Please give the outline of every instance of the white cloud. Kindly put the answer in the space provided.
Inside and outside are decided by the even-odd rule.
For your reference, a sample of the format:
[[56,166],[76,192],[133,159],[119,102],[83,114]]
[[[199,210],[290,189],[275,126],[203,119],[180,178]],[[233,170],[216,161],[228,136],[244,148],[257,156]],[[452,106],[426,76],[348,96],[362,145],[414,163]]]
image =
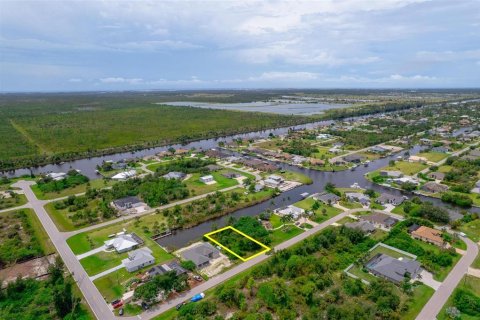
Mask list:
[[114,77],[109,77],[105,78],[102,78],[98,80],[102,83],[111,84],[140,84],[144,82],[144,80],[140,78],[132,78]]
[[291,81],[295,82],[300,81],[306,81],[318,79],[319,74],[310,72],[275,72],[265,72],[258,76],[248,77],[247,81]]
[[79,83],[83,82],[83,79],[77,78],[72,78],[68,79],[68,82],[75,83]]

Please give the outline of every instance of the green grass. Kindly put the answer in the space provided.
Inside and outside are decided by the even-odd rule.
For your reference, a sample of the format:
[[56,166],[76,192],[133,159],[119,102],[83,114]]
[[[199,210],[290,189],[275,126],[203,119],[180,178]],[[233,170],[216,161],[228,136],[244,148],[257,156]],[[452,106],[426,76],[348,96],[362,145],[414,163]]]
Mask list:
[[281,228],[280,228],[271,232],[270,237],[272,241],[273,242],[269,245],[272,247],[277,245],[298,235],[304,232],[304,230],[292,225],[293,226],[289,226]]
[[417,156],[426,158],[429,161],[437,163],[438,162],[448,157],[448,154],[444,153],[432,152],[423,152],[425,153],[421,153],[417,154]]
[[414,163],[403,161],[396,161],[394,166],[387,166],[382,168],[376,171],[388,170],[386,171],[401,171],[403,174],[408,175],[413,175],[423,170],[428,167],[428,165],[420,163]]
[[[59,198],[86,192],[87,184],[81,184],[72,188],[68,188],[57,192],[44,193],[39,189],[37,185],[32,185],[31,188],[37,197],[39,199],[43,200],[47,200]],[[112,181],[106,181],[102,179],[96,179],[89,181],[91,188],[101,189],[106,187],[111,186],[116,182]]]
[[[76,226],[70,218],[70,215],[74,215],[74,212],[69,212],[67,208],[66,209],[58,210],[54,207],[54,202],[51,202],[45,205],[45,209],[50,216],[57,227],[61,231],[72,231],[86,226]],[[89,202],[87,207],[93,210],[97,205],[100,199],[96,199]]]
[[363,271],[362,267],[360,266],[354,265],[348,272],[358,277],[371,283],[372,282],[378,279],[377,278],[377,277],[367,272]]
[[471,266],[473,268],[480,269],[480,254],[479,254],[474,261]]
[[439,167],[438,170],[439,172],[446,173],[451,171],[453,167],[449,165],[443,165]]
[[[0,160],[10,160],[30,157],[34,155],[73,154],[85,153],[84,155],[94,154],[98,150],[121,148],[125,146],[140,146],[149,147],[153,145],[170,144],[176,142],[258,130],[272,127],[285,126],[307,122],[307,117],[250,112],[157,105],[154,98],[140,97],[133,99],[122,97],[117,94],[113,96],[81,96],[75,95],[58,97],[51,97],[47,99],[30,97],[26,100],[20,100],[1,103],[0,122]],[[89,104],[89,110],[84,110],[82,104]]]
[[350,209],[352,209],[363,208],[363,207],[360,203],[356,202],[344,201],[340,201],[339,204],[344,207]]
[[[339,209],[322,203],[320,203],[320,205],[319,209],[315,210],[314,213],[314,217],[312,218],[314,221],[319,223],[327,220],[341,213],[343,211]],[[294,204],[296,206],[302,208],[302,209],[311,211],[311,208],[315,201],[313,198],[307,198],[303,200]],[[325,214],[323,214],[323,209],[325,209]]]
[[[460,282],[455,290],[460,289],[460,288],[469,290],[475,294],[480,297],[480,279],[472,276],[466,275]],[[439,313],[437,317],[438,320],[445,320],[450,319],[446,313],[447,308],[454,305],[453,296],[454,298],[455,291],[449,298]],[[462,313],[461,318],[463,320],[477,320],[477,318]]]
[[92,276],[117,266],[117,265],[121,264],[121,260],[122,260],[128,257],[128,254],[126,253],[119,254],[115,252],[104,252],[102,251],[90,256],[84,258],[79,261],[89,276]]
[[17,194],[16,198],[13,197],[4,199],[0,199],[0,210],[18,207],[19,206],[21,206],[27,203],[27,199],[25,195],[23,194]]
[[294,181],[299,182],[303,184],[309,184],[313,183],[312,179],[306,175],[303,174],[298,172],[288,171],[283,172],[285,173],[274,173],[281,176],[285,178],[283,179],[290,181]]
[[480,241],[480,219],[476,219],[476,220],[463,224],[459,227],[459,230],[465,233],[469,238],[475,242],[476,242]]
[[275,214],[271,214],[270,219],[270,223],[271,223],[273,228],[277,228],[281,226],[282,224],[280,216],[279,216]]
[[243,172],[238,172],[234,170],[228,170],[224,169],[216,172],[211,173],[217,183],[209,185],[204,183],[199,180],[203,174],[198,173],[194,173],[189,179],[185,180],[188,189],[194,192],[195,195],[198,195],[216,191],[237,185],[238,185],[238,181],[235,179],[225,178],[222,174],[230,171],[234,171],[242,175],[251,177],[251,175],[242,173]]
[[369,258],[373,257],[374,256],[379,253],[382,253],[398,259],[399,258],[406,258],[411,259],[413,258],[409,256],[395,250],[381,246],[379,246],[377,247],[369,253]]
[[407,303],[409,307],[408,311],[402,315],[401,320],[412,320],[416,318],[416,317],[431,297],[434,294],[435,290],[425,285],[421,284],[414,288],[413,295],[411,301]]
[[105,299],[109,302],[121,297],[125,290],[124,284],[137,273],[130,273],[125,269],[123,268],[98,279],[94,280],[93,282],[100,292]]

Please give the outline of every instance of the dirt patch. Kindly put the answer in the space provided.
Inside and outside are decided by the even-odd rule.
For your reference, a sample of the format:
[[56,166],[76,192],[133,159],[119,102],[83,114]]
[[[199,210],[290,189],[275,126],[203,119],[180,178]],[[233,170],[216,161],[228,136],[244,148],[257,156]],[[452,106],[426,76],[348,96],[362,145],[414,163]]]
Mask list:
[[0,270],[0,278],[3,282],[1,283],[5,286],[10,282],[16,281],[17,277],[28,278],[42,278],[48,275],[48,269],[49,265],[54,263],[56,255],[52,254],[50,255],[34,259],[21,263],[12,266],[4,269]]

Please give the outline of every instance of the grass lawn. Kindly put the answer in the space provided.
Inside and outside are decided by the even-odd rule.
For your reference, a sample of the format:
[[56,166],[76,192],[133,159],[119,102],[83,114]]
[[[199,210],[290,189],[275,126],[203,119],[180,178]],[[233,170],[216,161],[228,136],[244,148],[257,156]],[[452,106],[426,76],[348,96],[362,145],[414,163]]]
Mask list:
[[393,250],[389,248],[381,246],[379,246],[374,249],[375,250],[370,251],[369,255],[369,259],[370,258],[379,253],[382,253],[398,259],[399,258],[403,257],[404,258],[411,259],[413,258],[409,256],[395,250]]
[[194,173],[189,179],[185,180],[188,189],[194,193],[195,195],[199,195],[219,190],[238,185],[238,181],[235,179],[226,178],[221,174],[228,172],[233,171],[238,173],[244,176],[248,176],[254,180],[254,176],[230,169],[223,169],[216,172],[211,173],[217,183],[209,185],[204,183],[199,180],[202,174],[198,173]]
[[21,206],[27,203],[27,199],[25,195],[23,194],[17,194],[16,198],[10,197],[12,198],[0,199],[0,210],[18,207],[19,206]]
[[385,238],[385,236],[389,233],[380,229],[376,229],[370,236],[371,238],[377,241],[380,241]]
[[275,214],[271,214],[270,219],[269,219],[272,226],[274,228],[280,227],[283,223],[282,224],[281,220],[280,216],[279,216]]
[[[43,193],[38,187],[37,185],[32,185],[31,188],[37,197],[37,198],[42,200],[46,200],[64,197],[77,194],[86,192],[87,184],[81,184],[72,188],[68,188],[58,192]],[[99,189],[111,186],[115,183],[115,181],[99,179],[89,181],[91,187],[94,188]]]
[[[320,208],[314,211],[314,216],[312,219],[316,222],[320,223],[321,222],[329,219],[337,215],[343,211],[340,209],[320,203]],[[294,205],[303,209],[311,211],[311,208],[315,201],[314,199],[310,197],[303,200],[294,204]],[[325,210],[325,215],[323,212],[324,208]]]
[[380,169],[378,171],[386,170],[387,171],[401,171],[403,174],[411,176],[423,170],[428,167],[428,165],[420,163],[414,163],[403,161],[396,161],[394,165],[395,166],[387,166]]
[[273,140],[268,140],[263,142],[257,143],[256,142],[255,147],[271,150],[280,150],[281,145],[282,147],[283,142],[278,139],[271,139]]
[[344,201],[340,201],[339,204],[344,207],[350,209],[355,209],[364,207],[359,203],[357,202]]
[[[295,226],[291,225],[286,227],[280,228],[271,232],[270,237],[272,241],[273,242],[269,245],[272,247],[279,244],[300,234],[304,232],[305,231]],[[287,231],[284,230],[286,229]]]
[[36,237],[39,241],[42,248],[45,254],[48,254],[56,252],[56,250],[51,240],[43,226],[35,213],[32,209],[22,209],[22,210],[26,211],[29,218],[31,224],[34,230]]
[[464,224],[459,227],[460,231],[464,232],[469,238],[475,242],[476,242],[480,241],[480,219],[476,219],[476,220]]
[[409,307],[408,311],[401,316],[401,320],[411,320],[415,319],[418,314],[434,293],[434,289],[425,285],[421,284],[421,285],[415,287],[413,293],[411,301],[407,303]]
[[371,282],[375,281],[377,278],[373,275],[367,272],[363,271],[362,267],[360,266],[354,265],[348,272],[360,278],[361,279]]
[[480,255],[478,255],[474,261],[471,266],[473,268],[480,269]]
[[121,264],[121,260],[122,260],[128,257],[128,253],[123,253],[119,254],[115,252],[103,252],[103,251],[84,258],[79,261],[89,276],[92,276],[117,266],[117,265]]
[[[460,289],[466,289],[480,297],[480,279],[472,276],[466,275],[460,282],[455,290]],[[443,320],[450,319],[445,310],[449,307],[454,306],[454,297],[455,291],[449,298],[436,318],[439,320]],[[463,320],[475,320],[479,318],[467,315],[462,313],[460,318]]]
[[449,165],[443,165],[439,167],[438,170],[439,172],[446,173],[451,171],[453,167]]
[[126,269],[122,268],[122,269],[116,271],[98,279],[94,280],[93,282],[105,299],[109,302],[121,297],[125,290],[125,283],[137,273],[129,273]]
[[425,152],[417,154],[417,156],[426,158],[428,160],[435,163],[440,161],[448,157],[448,154],[444,153],[436,152]]
[[281,176],[286,180],[290,181],[294,181],[299,182],[303,184],[312,184],[313,182],[311,178],[306,175],[302,174],[302,173],[290,171],[287,171],[283,173],[274,173]]

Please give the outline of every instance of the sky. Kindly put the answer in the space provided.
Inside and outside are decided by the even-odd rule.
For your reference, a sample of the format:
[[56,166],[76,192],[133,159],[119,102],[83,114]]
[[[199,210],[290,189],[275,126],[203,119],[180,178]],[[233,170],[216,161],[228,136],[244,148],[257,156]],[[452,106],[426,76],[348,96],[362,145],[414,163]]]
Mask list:
[[56,1],[0,1],[0,92],[34,91],[78,91],[261,88],[480,88],[480,0],[428,0],[385,0],[263,1]]

